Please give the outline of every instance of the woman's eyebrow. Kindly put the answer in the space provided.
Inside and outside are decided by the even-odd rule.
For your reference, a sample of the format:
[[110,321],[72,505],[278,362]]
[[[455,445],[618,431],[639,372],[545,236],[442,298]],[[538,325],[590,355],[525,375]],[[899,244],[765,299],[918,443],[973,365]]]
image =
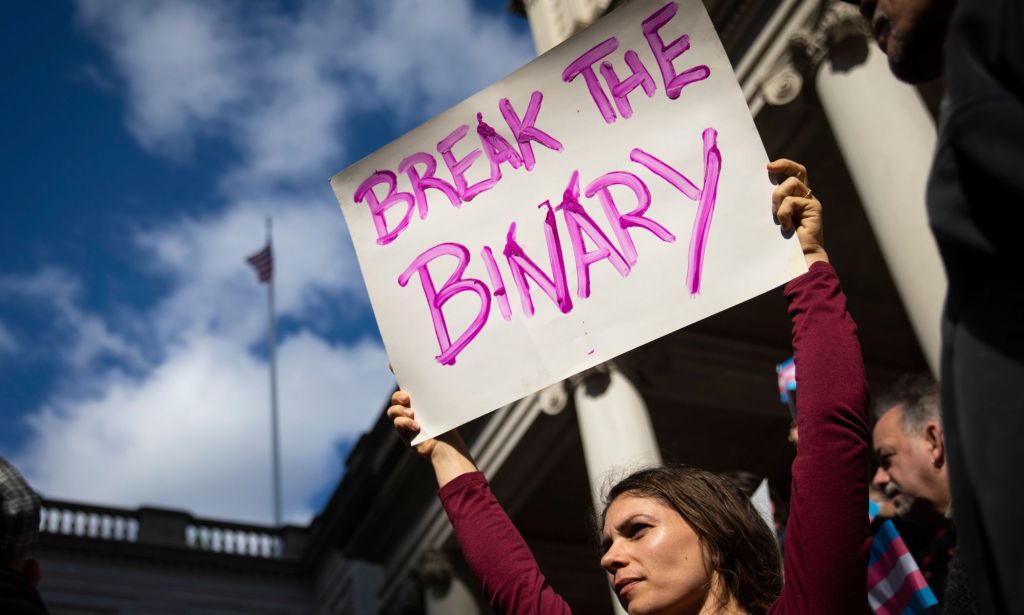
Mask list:
[[[632,523],[638,518],[648,516],[643,513],[635,513],[613,525],[615,531],[621,534],[624,533],[625,528]],[[605,534],[601,542],[600,546],[602,554],[606,552],[610,547],[613,541],[611,536]]]
[[653,517],[645,513],[635,513],[616,524],[615,529],[621,533],[628,526],[633,523],[638,519],[642,518],[649,521],[653,520]]

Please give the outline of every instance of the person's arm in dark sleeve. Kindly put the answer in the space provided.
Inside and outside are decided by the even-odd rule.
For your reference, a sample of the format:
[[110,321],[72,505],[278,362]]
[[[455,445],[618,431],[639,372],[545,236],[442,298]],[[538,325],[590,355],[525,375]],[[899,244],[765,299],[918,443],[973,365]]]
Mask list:
[[569,615],[572,611],[562,598],[548,585],[526,543],[493,495],[483,474],[476,472],[457,476],[441,488],[439,496],[451,522],[465,559],[481,584],[488,601],[497,612],[504,614]]
[[792,492],[785,548],[785,582],[779,605],[785,614],[867,613],[866,572],[870,542],[867,514],[870,443],[867,412],[868,396],[862,357],[854,323],[846,309],[846,299],[833,268],[828,262],[815,262],[809,272],[787,284],[785,291],[793,324],[793,342],[798,386],[797,399],[798,452],[792,468]]
[[793,340],[797,385],[797,455],[792,468],[792,490],[784,553],[784,583],[781,597],[771,609],[772,614],[863,614],[868,611],[866,569],[871,539],[865,510],[868,500],[870,437],[867,414],[868,394],[860,346],[856,336],[856,326],[846,308],[846,299],[824,247],[822,205],[812,194],[805,166],[783,158],[769,164],[768,171],[788,176],[772,193],[773,213],[783,232],[796,234],[810,271],[787,284],[784,290],[793,324]]
[[[456,429],[418,444],[416,451],[431,462],[440,488],[439,497],[452,525],[464,557],[481,585],[489,604],[501,615],[572,615],[568,605],[547,583],[525,541],[493,495],[485,478],[478,470],[467,447]],[[400,436],[410,442],[420,431],[408,393],[397,391],[387,412]]]

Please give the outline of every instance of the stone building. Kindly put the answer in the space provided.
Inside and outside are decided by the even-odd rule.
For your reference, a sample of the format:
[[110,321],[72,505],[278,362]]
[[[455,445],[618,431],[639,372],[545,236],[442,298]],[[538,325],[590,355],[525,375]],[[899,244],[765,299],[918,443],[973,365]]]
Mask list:
[[[599,614],[617,612],[597,560],[592,519],[595,498],[615,469],[660,461],[687,462],[713,471],[746,470],[764,476],[786,496],[793,451],[787,440],[788,414],[776,401],[774,365],[790,355],[790,327],[781,291],[773,291],[642,347],[610,363],[553,386],[470,423],[462,432],[499,498],[529,544],[547,578],[578,613]],[[826,0],[705,0],[771,158],[784,156],[807,163],[815,193],[826,206],[828,248],[858,323],[870,385],[877,390],[905,372],[934,370],[938,363],[939,319],[945,282],[938,255],[924,218],[924,185],[935,140],[935,118],[941,84],[919,90],[895,81],[854,7]],[[77,519],[119,515],[136,523],[133,540],[105,538],[85,532],[49,532],[39,549],[48,573],[46,595],[58,613],[239,613],[466,614],[489,613],[461,556],[438,500],[431,469],[396,439],[383,416],[351,452],[344,477],[325,508],[308,528],[258,528],[193,519],[184,513],[146,509],[131,512],[52,505]],[[605,0],[516,0],[510,8],[528,18],[539,53],[557,44],[619,4]],[[239,553],[237,544],[264,544],[266,551]]]

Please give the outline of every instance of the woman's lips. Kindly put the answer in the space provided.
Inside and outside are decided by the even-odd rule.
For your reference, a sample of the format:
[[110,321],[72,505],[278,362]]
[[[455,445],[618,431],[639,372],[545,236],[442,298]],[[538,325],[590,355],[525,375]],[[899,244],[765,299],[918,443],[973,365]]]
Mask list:
[[628,578],[616,583],[616,592],[620,599],[624,598],[642,579],[637,578]]

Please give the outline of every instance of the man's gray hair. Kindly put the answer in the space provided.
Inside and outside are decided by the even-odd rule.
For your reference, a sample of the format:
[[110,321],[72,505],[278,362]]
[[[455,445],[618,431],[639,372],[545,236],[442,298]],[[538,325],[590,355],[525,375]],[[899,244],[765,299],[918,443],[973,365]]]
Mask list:
[[938,383],[930,376],[917,374],[909,374],[900,378],[895,385],[877,399],[874,406],[874,418],[875,422],[895,407],[902,406],[902,427],[906,434],[919,435],[929,421],[941,421],[941,412]]

